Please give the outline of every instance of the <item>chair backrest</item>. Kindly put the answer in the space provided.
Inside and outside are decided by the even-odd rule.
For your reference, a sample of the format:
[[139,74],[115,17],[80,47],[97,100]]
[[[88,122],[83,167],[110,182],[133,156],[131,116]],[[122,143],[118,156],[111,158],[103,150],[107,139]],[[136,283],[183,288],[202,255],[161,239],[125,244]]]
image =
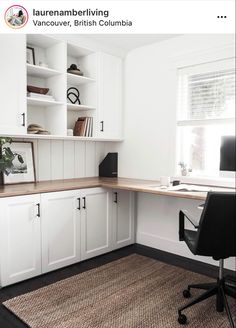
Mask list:
[[236,194],[229,192],[209,192],[206,201],[199,223],[197,241],[196,254],[200,255],[211,256],[216,260],[223,259],[232,256],[236,256]]

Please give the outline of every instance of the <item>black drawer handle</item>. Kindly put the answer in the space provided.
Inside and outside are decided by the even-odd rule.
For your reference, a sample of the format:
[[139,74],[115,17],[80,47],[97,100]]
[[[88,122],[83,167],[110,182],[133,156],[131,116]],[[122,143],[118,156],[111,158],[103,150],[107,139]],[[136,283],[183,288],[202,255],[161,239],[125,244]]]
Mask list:
[[25,126],[25,113],[20,114],[22,115],[22,126]]
[[104,121],[99,122],[101,123],[101,130],[99,131],[104,132]]
[[114,203],[118,203],[118,193],[116,192],[114,192],[115,197],[114,202]]
[[78,206],[77,209],[80,210],[81,208],[81,203],[80,198],[77,198],[78,202]]
[[35,204],[37,205],[37,217],[40,217],[40,204],[39,203]]
[[85,197],[81,198],[83,199],[83,209],[86,209],[86,198]]

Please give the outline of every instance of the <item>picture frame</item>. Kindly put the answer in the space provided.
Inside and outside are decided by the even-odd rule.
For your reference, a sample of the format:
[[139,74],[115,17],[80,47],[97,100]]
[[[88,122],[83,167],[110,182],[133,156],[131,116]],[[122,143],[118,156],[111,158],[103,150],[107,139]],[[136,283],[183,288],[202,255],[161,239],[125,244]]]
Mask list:
[[26,59],[27,63],[32,65],[36,65],[35,56],[35,49],[33,47],[27,46],[26,53]]
[[24,163],[20,163],[17,156],[16,157],[13,162],[13,170],[8,176],[5,172],[3,175],[3,184],[8,184],[33,183],[36,182],[35,167],[34,153],[33,142],[27,141],[12,141],[12,143],[8,145],[10,146],[12,152],[21,155],[24,161]]

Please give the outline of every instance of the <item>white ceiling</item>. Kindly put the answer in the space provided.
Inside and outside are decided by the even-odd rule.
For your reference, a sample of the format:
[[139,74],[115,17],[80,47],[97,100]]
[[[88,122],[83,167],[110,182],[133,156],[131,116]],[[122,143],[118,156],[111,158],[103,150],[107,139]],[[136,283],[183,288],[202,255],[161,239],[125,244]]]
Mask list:
[[91,36],[87,35],[88,38],[100,43],[106,46],[120,49],[121,50],[126,53],[133,49],[144,46],[145,45],[153,43],[160,42],[179,36],[179,34],[155,34],[151,35],[139,34],[122,34],[124,35],[116,34],[106,34],[98,35],[100,34],[96,35]]

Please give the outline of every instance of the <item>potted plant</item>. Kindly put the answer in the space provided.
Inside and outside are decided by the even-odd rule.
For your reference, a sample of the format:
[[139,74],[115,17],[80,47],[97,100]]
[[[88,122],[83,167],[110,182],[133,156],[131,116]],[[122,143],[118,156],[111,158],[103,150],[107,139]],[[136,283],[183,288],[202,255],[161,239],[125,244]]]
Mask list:
[[12,141],[12,139],[8,137],[0,137],[0,184],[3,184],[3,174],[4,172],[7,176],[8,175],[11,173],[13,166],[13,160],[17,157],[20,163],[24,163],[24,161],[21,155],[14,152],[13,153],[9,145]]
[[180,161],[178,165],[180,166],[181,170],[181,174],[182,176],[186,176],[188,173],[187,168],[187,164],[182,161]]

